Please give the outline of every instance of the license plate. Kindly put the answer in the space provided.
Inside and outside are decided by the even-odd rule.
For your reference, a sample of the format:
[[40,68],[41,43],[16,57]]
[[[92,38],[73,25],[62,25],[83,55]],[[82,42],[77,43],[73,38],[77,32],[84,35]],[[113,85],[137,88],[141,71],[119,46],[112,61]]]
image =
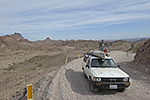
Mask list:
[[109,85],[109,89],[117,89],[117,85]]

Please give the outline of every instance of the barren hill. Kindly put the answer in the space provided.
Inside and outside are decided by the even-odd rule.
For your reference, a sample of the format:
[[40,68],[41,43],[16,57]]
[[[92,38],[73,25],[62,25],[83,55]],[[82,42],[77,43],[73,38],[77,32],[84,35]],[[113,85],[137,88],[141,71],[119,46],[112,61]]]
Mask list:
[[134,59],[134,62],[137,63],[146,64],[150,64],[150,39],[147,41],[141,46],[139,48],[137,51],[136,55]]
[[26,39],[19,33],[15,33],[9,36],[17,40],[21,41],[25,41]]
[[50,49],[52,45],[51,45],[49,41],[49,44],[45,44],[45,41],[44,43],[40,42],[35,42],[29,41],[29,40],[24,38],[20,33],[13,33],[15,34],[2,36],[0,38],[0,52],[16,51],[23,50],[29,51],[32,50],[37,50],[35,51],[40,50],[49,50],[49,47]]

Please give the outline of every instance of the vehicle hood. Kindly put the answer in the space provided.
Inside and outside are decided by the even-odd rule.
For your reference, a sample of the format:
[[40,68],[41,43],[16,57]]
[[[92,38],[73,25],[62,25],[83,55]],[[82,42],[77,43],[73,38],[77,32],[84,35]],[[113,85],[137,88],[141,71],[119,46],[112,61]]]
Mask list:
[[128,75],[120,69],[118,68],[92,68],[91,70],[93,74],[95,74],[96,77],[129,77],[129,75]]

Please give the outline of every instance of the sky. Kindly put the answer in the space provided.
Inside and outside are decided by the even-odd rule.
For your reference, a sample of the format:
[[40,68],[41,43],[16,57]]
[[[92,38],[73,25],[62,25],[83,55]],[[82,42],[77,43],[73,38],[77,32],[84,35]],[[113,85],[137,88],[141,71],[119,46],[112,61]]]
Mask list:
[[54,40],[56,40],[63,39],[61,40],[70,39],[87,39],[85,40],[92,39],[94,40],[109,39],[136,38],[139,37],[150,37],[150,0],[0,0],[0,36],[8,34],[12,34],[15,32],[19,32],[26,38],[33,41],[46,39],[44,38],[49,37]]

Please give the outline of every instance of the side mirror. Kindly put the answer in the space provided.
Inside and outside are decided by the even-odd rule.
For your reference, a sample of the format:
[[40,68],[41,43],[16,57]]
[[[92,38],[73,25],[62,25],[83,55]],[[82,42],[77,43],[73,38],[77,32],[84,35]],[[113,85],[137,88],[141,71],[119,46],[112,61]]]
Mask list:
[[85,66],[89,68],[89,65],[87,65]]
[[84,70],[83,66],[82,69],[83,70]]
[[120,66],[121,65],[117,65],[118,69]]

